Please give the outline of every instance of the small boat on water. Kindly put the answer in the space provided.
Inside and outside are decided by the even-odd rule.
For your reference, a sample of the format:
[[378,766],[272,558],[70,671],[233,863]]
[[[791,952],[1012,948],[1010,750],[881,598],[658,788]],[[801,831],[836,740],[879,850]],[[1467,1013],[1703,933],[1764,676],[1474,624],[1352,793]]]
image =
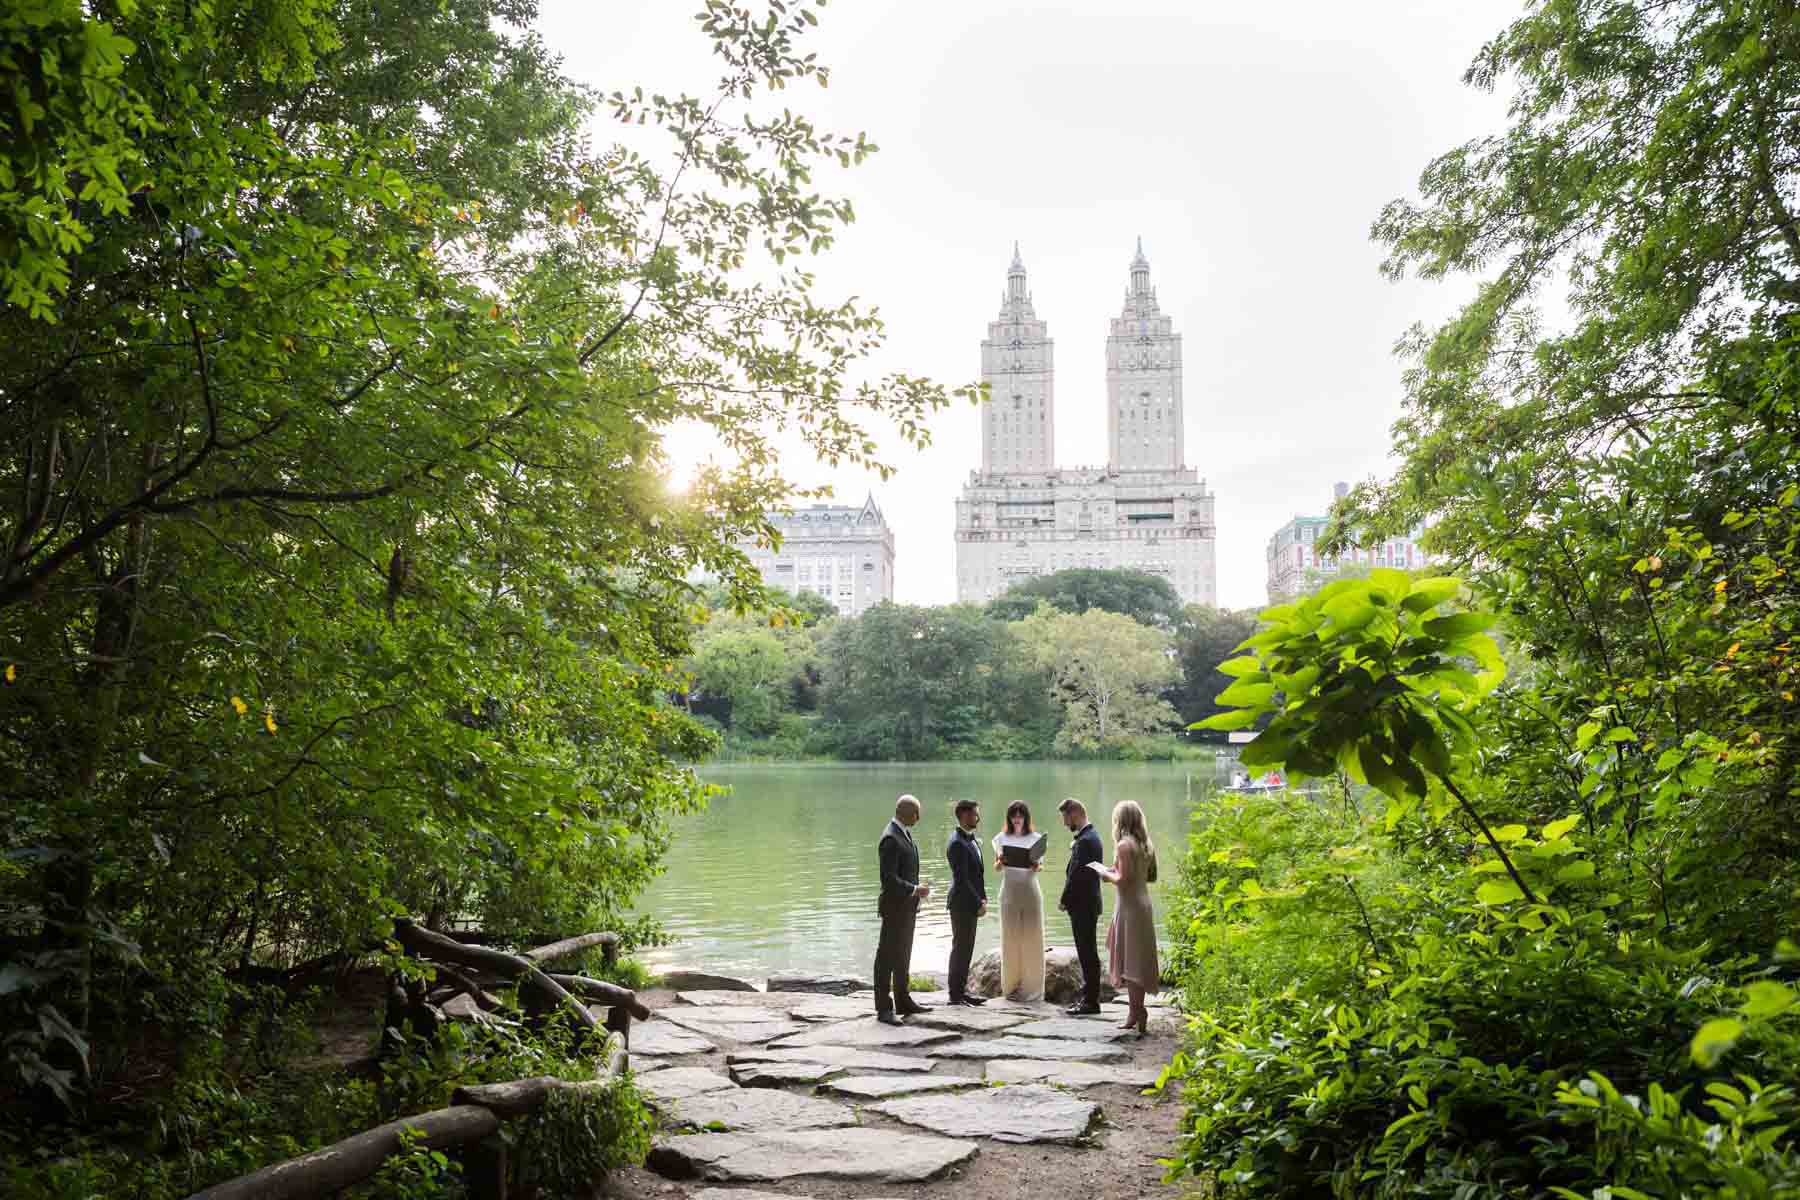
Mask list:
[[1261,793],[1287,789],[1287,785],[1280,771],[1270,771],[1254,781],[1246,771],[1239,770],[1234,772],[1230,783],[1219,790],[1234,793]]

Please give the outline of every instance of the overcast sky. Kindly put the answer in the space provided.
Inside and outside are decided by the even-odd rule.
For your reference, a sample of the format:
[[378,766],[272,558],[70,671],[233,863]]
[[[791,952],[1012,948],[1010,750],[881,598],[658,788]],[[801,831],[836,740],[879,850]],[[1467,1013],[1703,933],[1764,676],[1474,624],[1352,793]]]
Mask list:
[[[882,150],[855,170],[820,172],[819,190],[852,197],[859,219],[815,265],[824,299],[854,294],[879,305],[890,335],[875,369],[907,371],[953,384],[975,381],[986,323],[996,316],[1014,240],[1020,242],[1037,311],[1056,343],[1056,446],[1062,466],[1098,464],[1106,455],[1104,348],[1108,319],[1120,309],[1135,241],[1141,235],[1162,305],[1183,337],[1187,459],[1217,492],[1219,597],[1228,608],[1264,604],[1264,542],[1290,516],[1325,511],[1333,482],[1385,474],[1401,390],[1393,343],[1413,322],[1441,320],[1469,292],[1468,284],[1388,283],[1367,228],[1386,200],[1415,194],[1418,174],[1434,154],[1502,127],[1505,98],[1464,87],[1460,75],[1481,45],[1521,11],[1520,0],[1288,0],[1284,3],[1139,0],[1059,4],[971,0],[841,0],[824,11],[814,47],[834,71],[828,91],[807,83],[783,98],[827,128],[865,132]],[[785,470],[800,483],[832,482],[840,500],[859,502],[871,487],[897,535],[897,600],[949,604],[954,598],[954,496],[979,459],[977,411],[961,405],[939,416],[928,450],[889,449],[900,472],[886,483],[793,455]],[[705,93],[717,73],[687,0],[545,0],[541,28],[573,77],[602,87]]]

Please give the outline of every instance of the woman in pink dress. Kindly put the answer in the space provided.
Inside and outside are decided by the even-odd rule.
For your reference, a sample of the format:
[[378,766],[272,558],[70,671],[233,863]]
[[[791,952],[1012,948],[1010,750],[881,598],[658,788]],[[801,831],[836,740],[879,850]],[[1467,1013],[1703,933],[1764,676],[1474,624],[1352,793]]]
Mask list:
[[1128,1017],[1121,1027],[1147,1033],[1145,994],[1160,991],[1155,919],[1147,885],[1157,879],[1156,854],[1139,804],[1124,800],[1115,807],[1112,818],[1115,859],[1113,867],[1100,870],[1101,877],[1117,887],[1117,897],[1108,937],[1109,975],[1112,986],[1127,988],[1129,1001]]

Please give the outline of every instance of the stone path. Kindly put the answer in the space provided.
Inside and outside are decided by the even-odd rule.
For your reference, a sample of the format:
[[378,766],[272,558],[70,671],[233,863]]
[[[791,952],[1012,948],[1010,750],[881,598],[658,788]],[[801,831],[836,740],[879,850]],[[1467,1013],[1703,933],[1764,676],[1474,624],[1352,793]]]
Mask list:
[[[691,1200],[750,1200],[827,1195],[847,1200],[899,1200],[903,1196],[962,1195],[961,1182],[981,1178],[980,1195],[998,1197],[1041,1195],[1046,1187],[1070,1196],[1178,1195],[1158,1186],[1155,1158],[1134,1141],[1128,1165],[1092,1151],[1122,1149],[1118,1120],[1105,1110],[1162,1108],[1158,1121],[1173,1135],[1172,1104],[1141,1097],[1177,1045],[1178,1014],[1154,1007],[1149,1039],[1118,1029],[1124,1005],[1109,1005],[1100,1017],[1066,1017],[1056,1005],[995,1001],[979,1008],[952,1007],[942,992],[915,997],[932,1010],[896,1028],[873,1021],[870,993],[849,991],[854,979],[791,977],[776,980],[786,991],[741,991],[715,985],[649,998],[660,1019],[632,1026],[632,1059],[640,1090],[659,1115],[659,1133],[644,1172],[627,1173],[610,1195]],[[1003,1160],[1027,1145],[1080,1156],[1087,1187],[1036,1160],[1015,1169]],[[1123,1180],[1117,1193],[1107,1183],[1123,1164],[1148,1176],[1149,1188]]]

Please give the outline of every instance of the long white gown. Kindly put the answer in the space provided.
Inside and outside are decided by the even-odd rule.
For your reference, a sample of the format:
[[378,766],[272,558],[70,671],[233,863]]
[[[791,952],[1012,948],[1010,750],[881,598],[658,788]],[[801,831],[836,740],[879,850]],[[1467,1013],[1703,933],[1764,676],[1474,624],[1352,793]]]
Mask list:
[[[1035,873],[1027,868],[1003,868],[1003,880],[1000,895],[1002,980],[1001,995],[1029,1001],[1041,1001],[1044,995],[1045,967],[1042,896]],[[1000,856],[997,834],[993,848],[997,860]]]

